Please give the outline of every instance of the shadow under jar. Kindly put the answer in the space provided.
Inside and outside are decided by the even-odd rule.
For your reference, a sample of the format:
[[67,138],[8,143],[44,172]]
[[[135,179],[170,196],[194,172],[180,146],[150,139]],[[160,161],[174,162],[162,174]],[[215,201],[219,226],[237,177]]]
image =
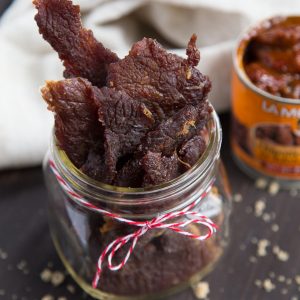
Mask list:
[[[230,192],[225,172],[219,156],[222,135],[218,117],[214,111],[211,120],[207,126],[209,137],[207,149],[198,162],[188,171],[174,180],[161,185],[147,188],[124,188],[106,185],[95,181],[81,173],[69,160],[63,151],[57,148],[54,137],[49,152],[44,161],[44,171],[46,184],[49,192],[49,201],[48,205],[50,229],[56,249],[67,270],[79,285],[89,294],[98,299],[145,299],[162,298],[179,291],[198,281],[212,270],[223,253],[228,241],[228,220],[231,208]],[[209,193],[192,209],[211,219],[219,228],[215,234],[203,241],[190,238],[166,228],[148,230],[138,241],[131,255],[123,268],[114,272],[108,269],[105,260],[98,288],[94,290],[91,285],[97,265],[98,258],[107,245],[117,238],[136,231],[138,227],[126,224],[105,216],[92,209],[88,209],[84,207],[64,191],[51,169],[49,162],[50,157],[54,162],[59,174],[75,192],[95,206],[120,215],[125,218],[138,221],[150,220],[159,215],[182,210],[195,201],[211,186]],[[195,235],[204,235],[207,231],[205,226],[191,222],[183,229]],[[115,255],[113,263],[118,264],[123,260],[127,253],[129,246],[125,245]],[[168,222],[188,221],[189,215],[167,221]]]

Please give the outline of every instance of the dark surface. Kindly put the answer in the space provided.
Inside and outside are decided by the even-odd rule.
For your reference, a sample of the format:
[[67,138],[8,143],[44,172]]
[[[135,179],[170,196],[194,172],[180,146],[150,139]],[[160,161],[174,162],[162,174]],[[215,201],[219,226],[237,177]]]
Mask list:
[[[298,288],[294,280],[295,275],[300,273],[299,239],[300,233],[300,225],[299,218],[300,206],[299,197],[291,197],[288,192],[281,192],[277,195],[272,197],[266,192],[259,191],[254,188],[254,183],[239,170],[233,162],[229,151],[228,134],[229,115],[221,117],[225,134],[223,146],[223,159],[226,165],[234,192],[240,192],[243,196],[243,202],[234,204],[234,209],[231,220],[231,241],[230,246],[222,261],[210,276],[205,279],[209,281],[211,290],[209,298],[214,300],[257,299],[290,299],[295,295],[300,295]],[[7,259],[0,259],[0,296],[3,289],[6,294],[1,299],[13,299],[12,295],[17,295],[19,299],[39,299],[47,293],[58,296],[64,295],[73,300],[83,299],[83,293],[76,286],[76,294],[71,294],[66,288],[68,284],[76,285],[69,276],[62,286],[55,288],[50,283],[44,283],[40,278],[40,273],[50,261],[53,265],[52,270],[65,270],[56,254],[49,235],[45,207],[47,197],[40,168],[19,171],[8,171],[0,173],[0,248],[8,254]],[[267,238],[273,246],[277,244],[283,249],[289,252],[291,258],[286,262],[281,262],[273,254],[269,246],[267,256],[258,258],[257,264],[249,261],[250,256],[256,256],[256,246],[251,241],[254,237],[259,239]],[[291,285],[279,283],[275,278],[276,289],[269,294],[254,285],[254,281],[258,279],[262,280],[270,277],[270,272],[294,279]],[[255,201],[264,197],[267,199],[266,213],[275,212],[276,216],[272,222],[266,223],[260,218],[255,217],[248,209],[253,208]],[[168,300],[190,300],[195,299],[191,291],[187,291]],[[29,275],[18,269],[18,265],[23,259],[28,263]],[[275,223],[281,227],[275,234],[270,227]],[[282,295],[282,289],[288,289],[288,295]]]
[[[266,192],[255,190],[253,182],[236,167],[232,160],[230,153],[228,128],[229,116],[224,114],[222,121],[224,130],[223,159],[227,168],[233,191],[243,195],[243,202],[234,204],[234,209],[231,219],[231,242],[227,253],[212,274],[206,278],[210,285],[209,299],[215,300],[266,299],[274,300],[281,299],[290,299],[294,296],[300,297],[299,287],[295,282],[294,278],[296,274],[300,274],[300,258],[299,254],[300,242],[300,207],[299,196],[291,197],[288,192],[281,192],[275,196],[271,196]],[[41,271],[45,269],[49,263],[52,270],[65,270],[56,254],[49,234],[45,207],[47,197],[40,167],[26,170],[0,172],[0,299],[31,300],[40,300],[44,294],[51,294],[57,297],[64,296],[71,300],[91,299],[82,293],[69,276],[61,286],[54,288],[50,283],[44,283],[40,278]],[[283,249],[289,252],[291,258],[286,262],[279,261],[272,253],[271,247],[267,247],[268,255],[257,259],[257,263],[250,263],[249,258],[256,255],[256,246],[251,242],[253,238],[268,239],[272,245],[278,245]],[[270,278],[270,272],[293,279],[291,284],[279,283],[276,278],[271,280],[276,284],[276,289],[269,293],[255,286],[255,280]],[[275,219],[268,223],[254,216],[253,209],[255,201],[262,198],[266,199],[266,212],[276,214]],[[168,300],[191,300],[195,299],[191,291],[187,291]],[[271,225],[275,223],[281,228],[276,233],[271,230]],[[70,293],[67,289],[68,284],[75,286],[75,294]],[[10,1],[0,0],[0,10]],[[22,267],[22,261],[26,262],[26,268]],[[7,259],[3,253],[7,253]]]

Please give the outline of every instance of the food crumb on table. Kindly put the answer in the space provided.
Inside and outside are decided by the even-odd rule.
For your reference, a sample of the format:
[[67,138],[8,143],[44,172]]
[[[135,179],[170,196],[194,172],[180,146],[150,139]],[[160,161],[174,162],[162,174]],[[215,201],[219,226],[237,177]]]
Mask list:
[[273,247],[273,254],[275,254],[278,260],[286,262],[289,258],[289,253],[280,249],[280,247],[276,245],[276,246]]
[[265,279],[263,282],[263,288],[264,288],[266,292],[270,292],[276,288],[275,283],[274,285],[270,279]]
[[262,216],[263,213],[266,207],[265,201],[264,201],[260,199],[261,200],[257,200],[255,203],[255,216],[258,217]]
[[48,294],[44,295],[41,299],[42,300],[55,300],[55,299],[52,295]]
[[268,181],[264,178],[258,178],[255,183],[255,187],[259,189],[265,189],[267,187],[268,183]]
[[199,299],[206,299],[210,291],[209,284],[210,283],[206,282],[202,281],[203,282],[200,282],[194,286],[193,287],[194,295]]
[[257,256],[258,256],[262,257],[267,255],[267,249],[266,251],[267,247],[271,244],[270,243],[269,241],[265,239],[262,239],[258,241],[257,248]]
[[280,189],[280,186],[278,182],[276,181],[272,181],[270,184],[268,189],[268,193],[272,196],[273,196],[277,195]]

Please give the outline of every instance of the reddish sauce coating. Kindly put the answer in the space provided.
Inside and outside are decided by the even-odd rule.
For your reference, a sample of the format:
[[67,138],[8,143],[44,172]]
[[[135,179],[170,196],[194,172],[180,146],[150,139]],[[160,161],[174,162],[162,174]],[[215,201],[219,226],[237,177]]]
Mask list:
[[246,51],[244,60],[245,70],[250,79],[257,87],[274,95],[286,98],[300,99],[300,20],[296,18],[273,18],[267,25],[257,29],[249,43],[248,47]]

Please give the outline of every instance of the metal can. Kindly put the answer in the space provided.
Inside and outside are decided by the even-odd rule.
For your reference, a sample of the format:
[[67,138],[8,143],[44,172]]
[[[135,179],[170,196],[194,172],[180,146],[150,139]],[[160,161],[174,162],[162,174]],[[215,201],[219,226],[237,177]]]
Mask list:
[[[274,18],[265,21],[247,31],[239,41],[233,55],[234,66],[232,82],[232,127],[231,142],[233,155],[238,165],[248,174],[253,177],[264,176],[277,179],[284,185],[300,185],[300,99],[285,98],[269,93],[258,87],[250,80],[245,70],[245,54],[249,46],[250,42],[260,29],[266,26],[271,26]],[[290,16],[290,17],[281,17],[280,22],[296,22],[300,25],[300,17]],[[264,134],[269,132],[269,136]]]

